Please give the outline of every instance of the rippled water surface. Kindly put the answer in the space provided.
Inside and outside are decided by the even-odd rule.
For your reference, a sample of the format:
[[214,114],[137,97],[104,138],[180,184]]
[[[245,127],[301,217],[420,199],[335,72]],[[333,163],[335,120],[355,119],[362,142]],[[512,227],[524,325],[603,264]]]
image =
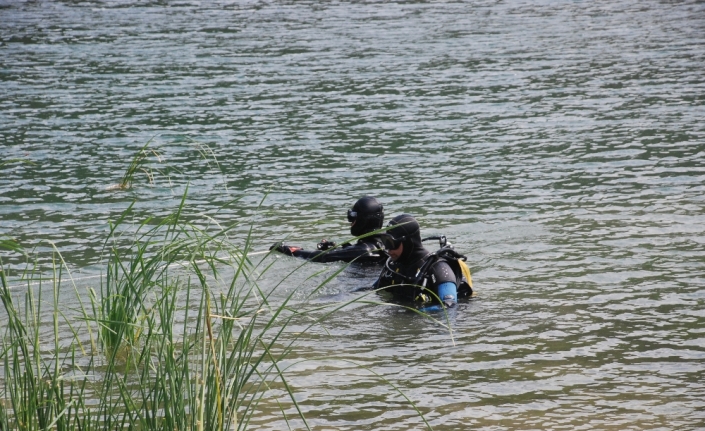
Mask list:
[[[134,201],[138,217],[172,213],[188,186],[187,213],[196,221],[204,215],[219,223],[243,220],[234,240],[243,239],[252,223],[258,251],[281,239],[310,248],[322,237],[346,239],[345,210],[362,194],[374,194],[384,202],[388,216],[408,211],[419,218],[424,234],[445,234],[468,258],[478,295],[452,314],[453,334],[416,315],[381,306],[357,306],[334,316],[320,333],[313,332],[296,351],[288,377],[313,430],[409,430],[425,426],[405,399],[378,376],[385,377],[416,403],[434,429],[532,430],[705,430],[705,52],[705,6],[702,2],[646,1],[288,2],[284,1],[198,2],[1,1],[0,7],[0,236],[13,236],[47,263],[53,242],[76,273],[88,276],[100,263],[109,225]],[[350,300],[354,288],[372,281],[377,271],[349,268],[316,301],[330,302]],[[108,189],[121,179],[134,154],[148,142],[160,155],[150,157],[152,179],[139,171],[129,192]],[[287,428],[272,400],[250,428],[278,430]],[[5,267],[12,270],[23,266],[15,254],[0,252]],[[301,262],[278,256],[275,267],[287,272]],[[275,270],[262,281],[275,286]]]

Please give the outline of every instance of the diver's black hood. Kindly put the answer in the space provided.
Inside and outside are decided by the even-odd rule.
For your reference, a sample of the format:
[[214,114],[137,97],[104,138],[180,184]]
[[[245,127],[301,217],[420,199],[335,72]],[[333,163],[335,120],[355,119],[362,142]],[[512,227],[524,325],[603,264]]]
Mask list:
[[383,225],[384,215],[383,205],[375,198],[371,196],[364,196],[355,203],[351,211],[355,211],[356,215],[355,223],[350,226],[351,234],[356,237],[369,233],[382,228]]
[[407,265],[415,262],[426,256],[428,252],[423,246],[421,239],[420,226],[414,217],[408,214],[402,214],[393,218],[388,224],[387,234],[392,235],[395,239],[404,238],[402,242],[403,246],[403,251],[401,256],[398,260],[399,264]]

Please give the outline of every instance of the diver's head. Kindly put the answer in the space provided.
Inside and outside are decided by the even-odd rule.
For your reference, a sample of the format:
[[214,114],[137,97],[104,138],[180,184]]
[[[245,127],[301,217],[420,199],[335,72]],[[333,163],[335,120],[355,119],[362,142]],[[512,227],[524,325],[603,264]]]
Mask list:
[[352,208],[347,213],[348,220],[351,224],[351,234],[357,237],[374,231],[382,228],[384,217],[383,205],[378,202],[376,198],[369,196],[364,196],[357,201]]
[[414,217],[408,214],[402,214],[393,218],[388,224],[387,235],[384,235],[382,239],[386,249],[392,260],[405,260],[412,256],[418,250],[423,249],[419,224]]

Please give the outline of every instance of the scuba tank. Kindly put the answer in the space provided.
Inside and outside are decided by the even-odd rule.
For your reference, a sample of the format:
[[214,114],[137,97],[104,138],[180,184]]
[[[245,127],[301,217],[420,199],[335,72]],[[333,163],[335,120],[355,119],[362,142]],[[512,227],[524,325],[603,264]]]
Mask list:
[[472,279],[470,270],[466,263],[467,257],[457,252],[444,235],[423,238],[422,242],[433,240],[439,240],[439,250],[430,254],[419,272],[425,278],[431,266],[440,260],[446,261],[450,266],[454,273],[456,278],[456,282],[458,299],[472,296],[473,292],[472,283]]
[[422,242],[433,240],[438,240],[440,248],[436,251],[429,254],[424,258],[424,262],[414,276],[407,276],[400,274],[390,266],[391,259],[388,259],[385,264],[386,270],[396,276],[405,280],[404,284],[408,286],[416,286],[416,291],[408,298],[423,302],[429,302],[431,299],[426,291],[429,279],[429,271],[432,266],[441,260],[445,261],[450,267],[453,272],[457,289],[457,299],[470,297],[473,293],[471,273],[465,262],[467,258],[463,255],[454,250],[453,245],[447,241],[446,237],[441,235],[424,238]]

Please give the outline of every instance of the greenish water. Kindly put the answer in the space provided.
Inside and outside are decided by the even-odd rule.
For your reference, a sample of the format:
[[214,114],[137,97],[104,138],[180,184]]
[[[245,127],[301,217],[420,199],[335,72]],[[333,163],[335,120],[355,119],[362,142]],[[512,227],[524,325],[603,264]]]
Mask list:
[[[705,37],[705,5],[701,2],[616,1],[566,2],[532,0],[520,2],[69,2],[0,1],[0,142],[3,160],[26,159],[34,163],[0,166],[0,235],[12,236],[39,253],[42,266],[48,264],[51,240],[87,286],[99,265],[109,223],[134,201],[138,216],[171,214],[189,184],[188,210],[195,220],[203,213],[220,223],[242,219],[241,239],[253,223],[259,251],[280,239],[310,248],[321,238],[346,238],[345,210],[362,194],[378,195],[390,216],[405,211],[418,216],[424,234],[445,234],[468,259],[479,295],[453,315],[454,344],[446,331],[413,315],[384,307],[356,307],[333,318],[322,332],[304,339],[293,357],[311,359],[290,369],[290,381],[313,429],[420,430],[418,416],[399,395],[373,375],[344,361],[355,360],[387,378],[414,400],[436,430],[705,429]],[[109,190],[122,176],[135,152],[151,139],[162,159],[152,158],[153,182],[139,173],[130,192]],[[349,300],[355,287],[372,282],[376,271],[349,268],[317,299],[323,302]],[[285,429],[272,399],[251,429]],[[301,262],[280,256],[262,283],[274,287],[277,273],[294,269]],[[321,266],[307,268],[283,290],[309,287],[303,280]],[[1,252],[10,269],[22,267],[16,256]],[[218,162],[198,151],[208,145]]]

